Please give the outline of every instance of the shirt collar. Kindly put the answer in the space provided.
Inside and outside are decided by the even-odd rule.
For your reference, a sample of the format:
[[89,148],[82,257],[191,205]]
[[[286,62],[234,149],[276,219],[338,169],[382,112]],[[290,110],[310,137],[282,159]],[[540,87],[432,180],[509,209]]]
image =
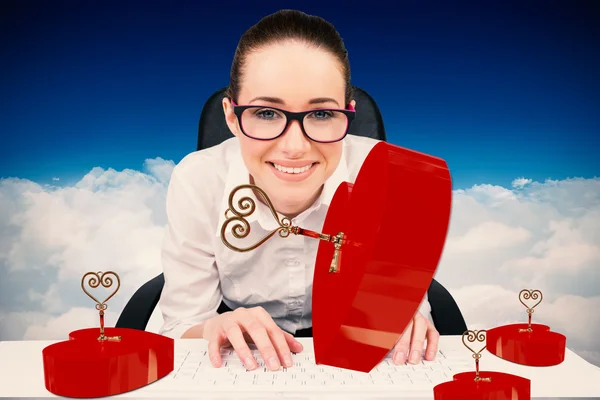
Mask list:
[[[236,143],[228,169],[223,192],[221,204],[219,208],[219,222],[216,231],[216,236],[220,236],[222,227],[226,219],[225,212],[229,207],[229,197],[234,188],[239,185],[250,184],[250,179],[248,170],[243,160],[238,138],[232,138]],[[349,175],[347,163],[347,142],[344,138],[342,142],[342,152],[339,163],[336,169],[330,177],[324,184],[321,194],[309,208],[297,216],[294,220],[300,222],[313,212],[317,210],[322,206],[329,206],[336,191],[341,183],[349,180]],[[259,201],[253,191],[249,188],[239,190],[234,197],[232,204],[236,211],[242,211],[238,203],[240,198],[245,197],[249,197],[254,202],[256,209],[252,214],[245,218],[252,227],[257,224],[265,230],[270,232],[279,226],[268,206]],[[228,237],[232,227],[237,223],[233,221],[228,228]],[[277,213],[280,220],[285,216],[280,213]],[[229,212],[227,216],[232,217],[233,213]]]

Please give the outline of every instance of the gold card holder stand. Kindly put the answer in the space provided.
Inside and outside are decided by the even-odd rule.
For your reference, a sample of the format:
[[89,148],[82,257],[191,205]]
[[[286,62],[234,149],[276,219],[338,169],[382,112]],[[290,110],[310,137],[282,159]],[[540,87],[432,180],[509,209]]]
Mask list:
[[[113,271],[104,272],[98,271],[100,272],[88,272],[82,277],[81,286],[86,295],[96,302],[95,308],[99,311],[100,327],[100,332],[98,338],[99,341],[103,341],[107,340],[112,341],[120,341],[123,336],[106,336],[104,327],[105,323],[104,315],[107,308],[107,301],[111,299],[116,294],[120,288],[120,277]],[[86,280],[89,277],[88,283],[89,287],[93,289],[97,288],[101,285],[106,288],[110,288],[113,283],[113,278],[111,276],[116,280],[117,285],[113,292],[104,300],[101,302],[87,290],[85,286]]]
[[541,324],[532,324],[532,316],[534,309],[543,301],[543,295],[540,290],[524,289],[519,292],[519,301],[526,309],[528,320],[528,324],[513,324],[496,327],[488,331],[487,340],[488,351],[493,354],[503,359],[519,364],[531,366],[550,366],[559,364],[564,361],[566,346],[566,337],[559,333],[551,331],[549,326]]
[[465,340],[471,343],[486,341],[485,330],[476,331],[472,330],[466,330],[462,336],[462,341],[465,347],[473,353],[473,357],[475,361],[475,371],[459,373],[454,375],[452,381],[446,382],[439,384],[434,387],[434,400],[468,400],[475,399],[488,400],[513,399],[526,400],[530,399],[531,385],[530,380],[519,376],[493,371],[480,371],[480,365],[481,353],[486,347],[485,345],[477,351],[470,347]]

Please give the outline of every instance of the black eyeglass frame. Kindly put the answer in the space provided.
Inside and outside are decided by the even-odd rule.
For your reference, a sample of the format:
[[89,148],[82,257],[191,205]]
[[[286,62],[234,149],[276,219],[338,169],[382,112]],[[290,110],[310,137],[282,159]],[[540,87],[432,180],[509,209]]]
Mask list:
[[[243,134],[252,139],[264,141],[275,140],[284,134],[292,121],[297,120],[300,124],[301,129],[303,133],[308,139],[318,143],[333,143],[343,140],[348,133],[350,126],[356,115],[356,111],[352,105],[348,104],[349,109],[318,108],[300,112],[293,112],[276,107],[260,105],[237,105],[232,99],[233,111],[237,118]],[[261,108],[275,110],[281,112],[286,118],[286,123],[281,133],[272,138],[257,138],[245,132],[242,121],[242,115],[244,111],[251,108]],[[316,111],[331,111],[340,112],[346,115],[347,119],[347,124],[345,132],[339,139],[327,141],[314,140],[306,131],[304,125],[304,117]]]

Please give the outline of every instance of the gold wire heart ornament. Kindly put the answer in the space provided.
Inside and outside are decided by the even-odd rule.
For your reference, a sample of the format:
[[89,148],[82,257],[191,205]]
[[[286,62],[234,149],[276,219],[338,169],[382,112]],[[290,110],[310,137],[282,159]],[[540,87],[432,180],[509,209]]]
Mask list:
[[463,333],[462,337],[462,341],[465,346],[473,353],[473,357],[477,359],[481,357],[481,352],[486,348],[486,344],[478,351],[473,350],[465,341],[465,337],[469,342],[474,343],[475,341],[484,342],[485,340],[485,334],[486,330],[475,331],[471,330],[468,330]]
[[[528,318],[528,327],[519,329],[519,332],[532,332],[531,324],[532,318],[532,313],[534,312],[534,308],[542,302],[543,298],[542,292],[539,290],[523,289],[519,294],[519,301],[527,308]],[[522,300],[537,300],[539,297],[539,300],[531,307]]]
[[486,335],[485,337],[486,330],[468,330],[463,333],[462,337],[462,341],[465,346],[473,353],[473,357],[475,361],[476,374],[474,380],[478,382],[483,381],[487,382],[491,381],[491,377],[483,378],[479,376],[479,360],[482,356],[481,357],[481,352],[486,348],[486,344],[478,351],[473,350],[465,341],[465,338],[472,343],[476,341],[483,342],[486,340]]
[[[96,310],[106,310],[107,306],[105,303],[109,300],[116,294],[120,287],[120,278],[115,272],[111,271],[104,272],[98,271],[100,272],[89,272],[84,275],[82,279],[81,285],[82,289],[90,298],[96,302]],[[104,287],[107,288],[111,287],[113,283],[113,278],[110,277],[114,276],[117,282],[117,286],[114,290],[105,300],[101,302],[94,296],[86,290],[85,285],[85,281],[88,276],[91,276],[88,282],[90,288],[93,289],[97,288],[100,284]]]
[[[106,302],[112,298],[118,291],[120,287],[120,278],[115,272],[111,271],[104,272],[98,271],[100,272],[89,272],[84,275],[81,282],[82,289],[90,298],[96,302],[96,309],[99,310],[100,324],[100,334],[97,340],[104,341],[108,340],[113,341],[120,341],[122,336],[115,336],[109,337],[104,334],[104,312],[107,308]],[[88,284],[91,289],[94,289],[101,285],[106,288],[110,288],[114,282],[112,276],[116,279],[117,285],[113,292],[103,301],[101,302],[86,289],[85,285],[87,276],[89,277]]]
[[[527,308],[528,312],[533,312],[533,309],[542,302],[543,298],[542,292],[539,290],[523,289],[519,294],[519,301]],[[529,305],[524,302],[524,300],[537,300],[539,297],[539,300],[534,304],[530,307]]]

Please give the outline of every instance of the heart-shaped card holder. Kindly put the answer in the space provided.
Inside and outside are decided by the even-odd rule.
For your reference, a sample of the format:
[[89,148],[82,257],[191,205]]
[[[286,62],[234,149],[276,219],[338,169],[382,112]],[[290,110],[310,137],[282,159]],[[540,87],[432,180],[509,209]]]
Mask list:
[[[139,330],[124,328],[104,327],[104,313],[107,308],[106,302],[114,296],[120,287],[120,278],[114,271],[107,272],[88,272],[83,276],[81,284],[82,290],[96,302],[96,308],[99,312],[100,328],[87,328],[74,331],[69,334],[69,340],[55,343],[44,348],[42,352],[45,384],[46,389],[55,395],[74,398],[92,398],[116,395],[134,390],[156,381],[169,374],[174,369],[174,342],[172,338]],[[117,286],[106,299],[101,302],[85,288],[86,280],[89,276],[88,285],[92,290],[100,285],[109,289],[116,279]]]
[[[487,351],[505,360],[528,366],[551,366],[560,364],[564,361],[566,345],[566,337],[559,333],[551,331],[549,326],[531,323],[534,308],[540,304],[543,298],[542,292],[538,290],[524,289],[519,293],[519,301],[526,307],[528,315],[528,323],[504,325],[489,330],[487,334]],[[529,305],[524,301],[536,301]]]
[[[226,246],[235,251],[244,252],[254,250],[277,233],[282,239],[294,234],[320,239],[315,264],[312,293],[312,306],[313,338],[316,363],[368,373],[386,357],[414,316],[433,279],[445,242],[450,216],[452,192],[451,178],[446,163],[441,159],[384,142],[379,142],[371,150],[364,161],[354,183],[341,182],[330,203],[321,233],[292,225],[292,221],[286,217],[280,219],[267,194],[255,185],[241,185],[232,190],[221,231],[221,239]],[[236,246],[225,236],[229,224],[234,223],[231,229],[232,239],[245,239],[250,233],[249,216],[257,209],[252,193],[260,197],[278,223],[273,230],[253,246]],[[235,194],[242,189],[252,189],[249,195],[234,201]]]
[[524,400],[530,399],[531,385],[530,380],[522,377],[505,373],[493,371],[480,371],[479,366],[479,361],[482,357],[481,353],[486,347],[485,345],[478,351],[473,350],[465,341],[473,342],[478,341],[483,343],[486,339],[486,330],[475,331],[468,330],[463,333],[462,339],[463,343],[473,354],[475,361],[475,371],[458,373],[453,376],[453,380],[439,384],[434,387],[434,400]]

